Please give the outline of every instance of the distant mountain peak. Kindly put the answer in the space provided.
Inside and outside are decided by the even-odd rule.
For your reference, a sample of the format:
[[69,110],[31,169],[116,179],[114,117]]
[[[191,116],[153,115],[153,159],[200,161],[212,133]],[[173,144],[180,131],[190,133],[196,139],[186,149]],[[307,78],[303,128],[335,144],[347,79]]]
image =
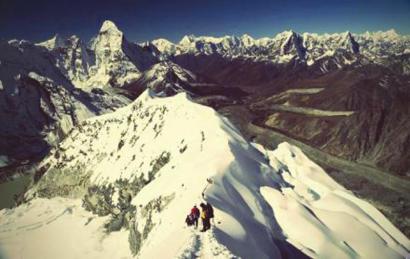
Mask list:
[[195,37],[195,36],[191,34],[192,35],[185,35],[181,40],[179,43],[179,44],[184,45],[189,44],[194,41]]
[[395,41],[400,40],[403,36],[397,33],[395,29],[390,29],[386,31],[368,32],[370,31],[368,31],[363,35],[369,38],[372,38],[376,40],[384,40]]
[[174,44],[172,42],[167,39],[163,38],[159,38],[154,40],[152,41],[154,42],[159,43],[170,44]]
[[118,33],[122,34],[122,33],[115,24],[115,23],[109,20],[105,20],[107,21],[104,21],[101,27],[99,32],[102,33]]
[[246,33],[242,35],[241,38],[244,39],[250,39],[254,40],[254,38],[248,34],[246,34]]
[[75,41],[77,41],[81,39],[76,35],[71,35],[70,38],[70,40]]
[[50,39],[43,42],[37,44],[37,45],[45,47],[50,50],[60,47],[64,47],[64,39],[57,33]]
[[250,46],[254,44],[255,39],[249,35],[247,34],[243,34],[240,38],[240,39],[245,46]]
[[398,37],[399,35],[396,31],[395,29],[390,29],[386,31],[385,34],[391,36]]
[[278,34],[279,38],[284,38],[284,40],[281,46],[281,54],[283,55],[288,54],[293,52],[297,53],[298,57],[302,59],[306,58],[305,57],[305,53],[306,51],[303,45],[303,40],[302,36],[292,30],[288,30]]
[[343,46],[349,48],[354,54],[358,54],[359,52],[359,44],[358,44],[353,36],[350,31],[346,31],[344,36],[345,38],[343,44]]
[[291,30],[286,30],[277,34],[277,37],[293,37],[298,35],[295,31]]

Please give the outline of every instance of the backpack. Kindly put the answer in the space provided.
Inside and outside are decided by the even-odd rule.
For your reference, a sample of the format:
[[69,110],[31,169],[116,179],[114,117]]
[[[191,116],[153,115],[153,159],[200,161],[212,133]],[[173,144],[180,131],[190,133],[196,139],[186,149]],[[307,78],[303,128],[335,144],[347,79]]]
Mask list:
[[209,204],[207,204],[206,207],[207,216],[210,218],[213,218],[214,216],[213,207]]
[[200,216],[200,212],[198,208],[192,208],[191,213],[194,217],[195,218],[199,218]]
[[193,224],[193,218],[192,220],[191,215],[187,215],[186,220],[185,221],[188,226],[194,225]]

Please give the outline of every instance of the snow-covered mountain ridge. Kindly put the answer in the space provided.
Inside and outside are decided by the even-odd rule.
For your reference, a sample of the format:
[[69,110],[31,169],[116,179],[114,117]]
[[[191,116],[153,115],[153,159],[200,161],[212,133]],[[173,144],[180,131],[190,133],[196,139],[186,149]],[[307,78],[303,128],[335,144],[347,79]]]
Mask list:
[[403,73],[409,73],[409,62],[402,62],[402,59],[409,59],[410,51],[410,37],[397,34],[394,30],[373,32],[368,32],[361,34],[354,34],[349,32],[328,34],[306,33],[300,34],[290,30],[279,33],[274,36],[255,39],[246,34],[239,37],[235,36],[228,36],[218,37],[186,35],[177,44],[165,39],[157,39],[150,42],[136,44],[129,41],[112,21],[105,21],[102,26],[99,33],[91,41],[88,48],[76,35],[65,40],[57,35],[50,40],[37,44],[55,53],[58,65],[76,86],[84,88],[110,86],[120,87],[137,79],[143,71],[160,60],[168,59],[176,56],[188,54],[199,55],[199,54],[208,55],[217,54],[229,59],[242,58],[258,61],[272,62],[276,64],[285,64],[296,60],[311,65],[320,62],[327,62],[330,57],[339,68],[348,65],[373,63],[386,66],[401,62]]
[[310,65],[326,57],[330,57],[339,55],[343,53],[344,60],[339,65],[348,65],[357,61],[357,57],[363,57],[369,62],[382,63],[387,56],[402,55],[406,55],[410,53],[410,40],[409,36],[398,35],[393,29],[385,32],[367,32],[363,34],[353,34],[349,32],[341,33],[327,34],[307,33],[299,34],[293,31],[284,31],[271,38],[265,37],[257,40],[246,34],[239,37],[234,36],[212,37],[204,36],[196,37],[192,35],[184,36],[179,43],[173,43],[165,39],[152,40],[152,44],[156,46],[159,50],[167,56],[174,56],[186,54],[203,54],[207,55],[216,54],[222,55],[229,58],[250,58],[256,61],[268,61],[276,63],[287,63],[295,58]]
[[[312,162],[297,148],[285,143],[272,152],[259,145],[247,142],[230,122],[210,108],[192,102],[185,93],[165,98],[154,97],[148,89],[133,103],[112,113],[88,119],[74,129],[45,159],[35,177],[36,182],[26,195],[27,202],[14,209],[1,211],[0,250],[6,257],[55,258],[70,258],[74,257],[103,258],[119,257],[124,258],[187,258],[199,255],[216,258],[280,258],[331,257],[344,258],[401,258],[410,250],[410,241],[369,204],[357,198],[330,178],[321,168]],[[214,228],[209,233],[200,233],[184,226],[183,221],[191,206],[201,201],[203,190],[206,200],[214,205],[216,218]],[[67,229],[63,237],[58,238],[62,229]],[[207,187],[207,179],[212,179],[212,184]],[[59,249],[68,246],[64,253]],[[40,235],[42,243],[37,242]]]
[[[116,87],[122,87],[137,80],[151,66],[162,60],[186,54],[220,55],[226,58],[243,58],[255,61],[266,61],[281,64],[297,61],[311,65],[320,62],[333,63],[340,68],[347,65],[373,63],[385,66],[399,63],[403,73],[409,73],[410,37],[399,35],[393,30],[382,32],[355,34],[349,32],[319,35],[315,33],[307,33],[299,34],[293,31],[285,31],[270,38],[255,39],[246,34],[239,37],[234,36],[214,37],[205,36],[197,37],[191,35],[183,37],[179,43],[173,43],[165,39],[158,39],[148,43],[137,44],[129,41],[113,22],[105,21],[97,35],[87,44],[75,35],[65,39],[57,34],[51,39],[35,45],[44,49],[44,55],[52,54],[49,58],[58,70],[75,86],[88,91],[93,88]],[[31,44],[25,41],[23,45],[13,39],[9,44],[23,50]]]

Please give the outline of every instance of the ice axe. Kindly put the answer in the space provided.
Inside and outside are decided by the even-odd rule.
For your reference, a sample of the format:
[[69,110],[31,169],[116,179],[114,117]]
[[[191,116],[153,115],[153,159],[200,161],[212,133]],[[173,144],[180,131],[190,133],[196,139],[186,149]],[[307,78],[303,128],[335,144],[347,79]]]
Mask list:
[[202,192],[202,196],[205,200],[205,192],[209,185],[212,184],[213,184],[213,180],[212,178],[208,178],[206,179],[207,183],[205,187]]

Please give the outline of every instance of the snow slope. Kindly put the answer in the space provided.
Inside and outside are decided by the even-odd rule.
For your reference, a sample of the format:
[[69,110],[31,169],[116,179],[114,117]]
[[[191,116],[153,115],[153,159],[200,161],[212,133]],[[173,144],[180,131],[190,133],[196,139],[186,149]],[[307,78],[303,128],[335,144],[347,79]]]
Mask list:
[[[272,152],[256,144],[248,143],[231,123],[212,109],[192,102],[185,93],[165,98],[155,97],[148,89],[133,103],[112,113],[88,119],[74,130],[43,162],[35,177],[36,183],[25,196],[28,202],[14,209],[0,211],[0,252],[7,258],[54,258],[63,246],[68,247],[61,256],[69,258],[129,258],[135,255],[139,258],[236,258],[302,258],[306,256],[321,258],[401,258],[410,250],[410,241],[387,221],[385,217],[368,203],[359,199],[332,180],[323,170],[312,162],[297,148],[285,143]],[[203,190],[205,197],[215,208],[215,224],[211,231],[204,234],[184,226],[184,220],[192,205],[201,202]],[[207,178],[214,182],[207,187]]]
[[376,209],[368,203],[358,198],[335,182],[318,166],[311,161],[297,148],[286,143],[281,143],[276,151],[265,151],[270,160],[270,164],[275,168],[287,167],[287,171],[282,174],[284,178],[293,188],[283,188],[279,191],[269,187],[262,187],[261,192],[274,211],[276,219],[281,227],[288,241],[312,257],[317,258],[353,258],[359,257],[368,258],[391,258],[400,257],[397,253],[404,255],[408,252],[410,241],[399,231]]
[[128,246],[127,236],[120,232],[110,235],[106,235],[101,229],[106,218],[102,217],[96,217],[81,207],[81,201],[59,198],[53,199],[37,199],[30,203],[25,204],[13,210],[1,210],[2,223],[0,227],[0,258],[60,258],[64,259],[75,258],[100,258],[103,254],[103,258],[130,258],[131,256]]

